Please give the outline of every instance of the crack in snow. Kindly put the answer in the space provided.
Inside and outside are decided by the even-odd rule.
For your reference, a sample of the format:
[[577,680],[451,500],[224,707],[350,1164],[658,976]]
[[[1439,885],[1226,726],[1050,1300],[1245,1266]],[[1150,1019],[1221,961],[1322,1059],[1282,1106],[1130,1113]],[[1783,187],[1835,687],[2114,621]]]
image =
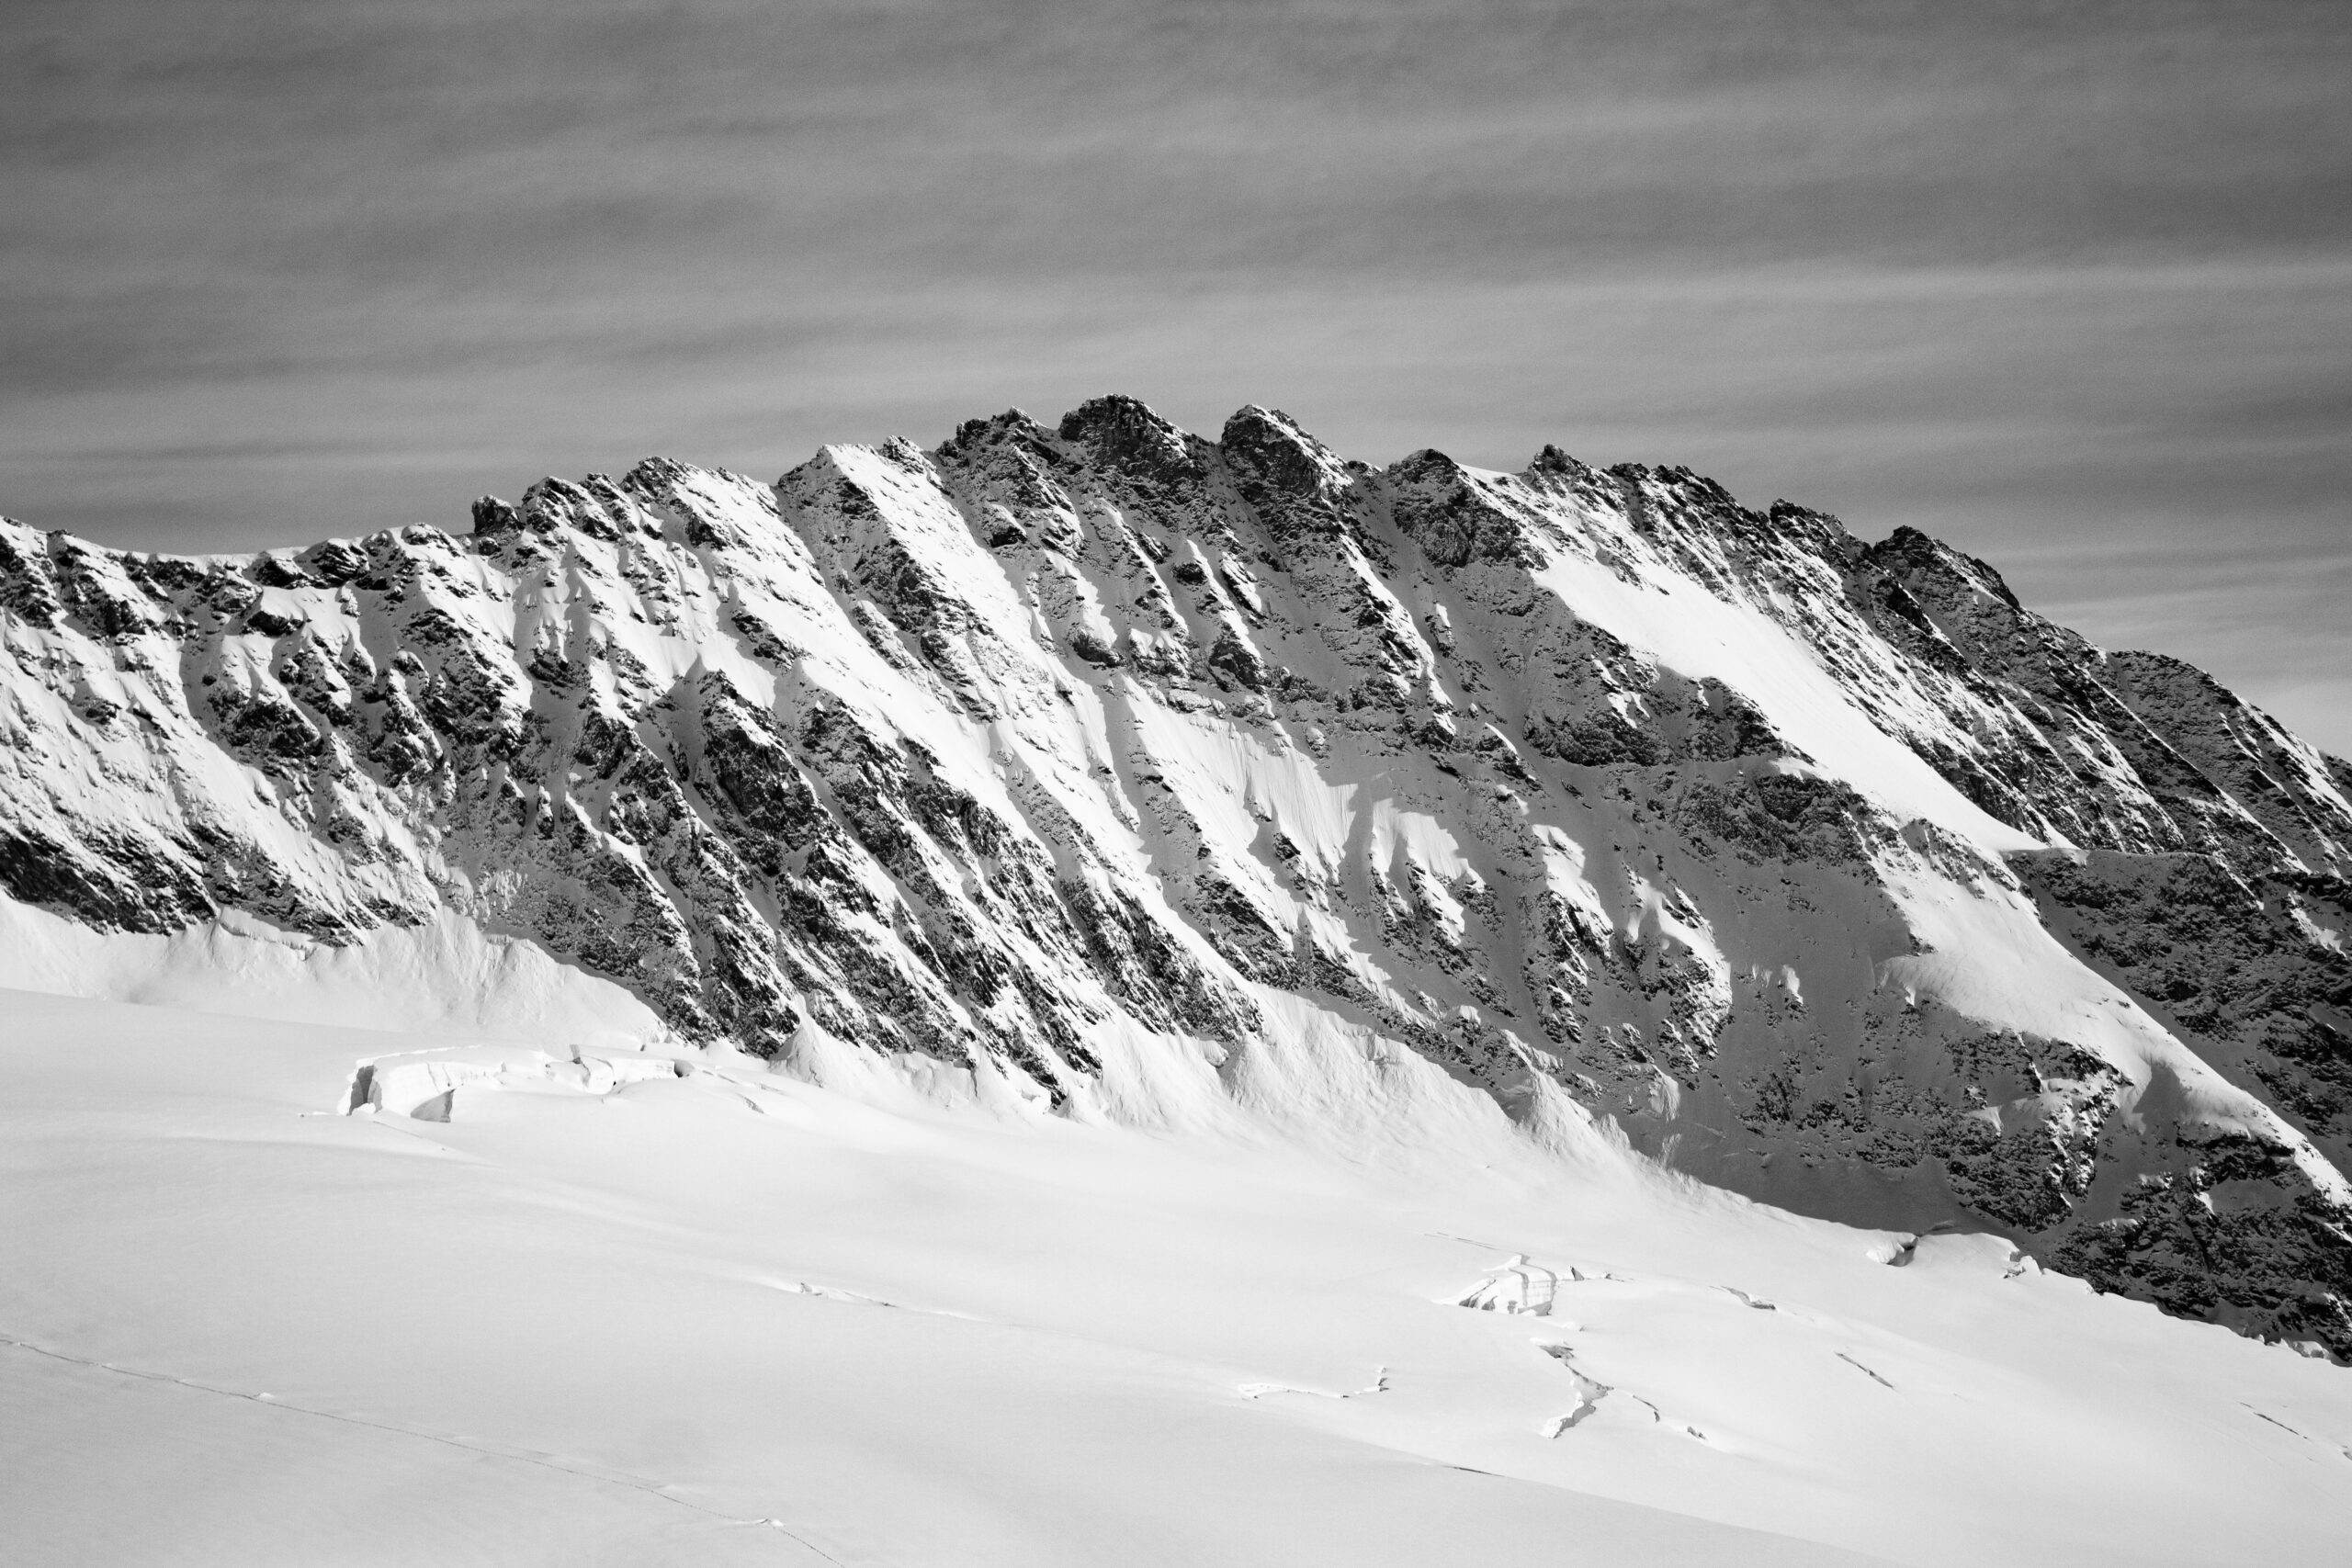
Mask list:
[[1560,1362],[1575,1384],[1577,1403],[1571,1410],[1544,1423],[1541,1434],[1547,1438],[1555,1438],[1596,1413],[1600,1401],[1614,1391],[1611,1386],[1586,1376],[1568,1365],[1575,1354],[1572,1346],[1559,1343],[1538,1343],[1536,1347],[1542,1353]]
[[1370,1384],[1355,1390],[1339,1393],[1273,1382],[1250,1382],[1238,1385],[1237,1392],[1243,1397],[1253,1401],[1272,1394],[1295,1393],[1333,1400],[1347,1400],[1387,1392],[1390,1386],[1388,1370],[1385,1365],[1376,1369],[1374,1381]]
[[1875,1382],[1892,1391],[1895,1386],[1885,1378],[1842,1350],[1837,1352],[1838,1358],[1862,1371]]

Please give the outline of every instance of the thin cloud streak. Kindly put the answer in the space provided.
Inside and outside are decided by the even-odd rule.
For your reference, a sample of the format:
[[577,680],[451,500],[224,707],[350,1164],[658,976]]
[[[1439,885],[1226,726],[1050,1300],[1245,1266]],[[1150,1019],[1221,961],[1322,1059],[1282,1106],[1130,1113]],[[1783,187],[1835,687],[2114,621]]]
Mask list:
[[[2338,6],[1380,5],[587,6],[413,4],[216,5],[17,5],[0,32],[0,508],[141,547],[214,549],[460,516],[469,497],[660,451],[772,476],[827,440],[941,436],[959,419],[1018,402],[1043,415],[1115,389],[1210,430],[1242,400],[1282,404],[1345,451],[1383,462],[1425,444],[1508,468],[1550,440],[1593,459],[1688,462],[1758,503],[1782,494],[1835,511],[1869,536],[1910,523],[1995,560],[2027,595],[2100,638],[2188,656],[2352,752],[2352,651],[2314,583],[2352,530],[2344,418],[2352,398],[2352,13]],[[2181,563],[2178,592],[2147,588],[2135,563]]]

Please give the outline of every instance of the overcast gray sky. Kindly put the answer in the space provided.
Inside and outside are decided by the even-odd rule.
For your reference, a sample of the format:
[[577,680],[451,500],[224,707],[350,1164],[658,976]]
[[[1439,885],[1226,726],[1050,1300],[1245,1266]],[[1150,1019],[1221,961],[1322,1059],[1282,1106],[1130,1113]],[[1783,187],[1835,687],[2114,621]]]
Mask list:
[[941,438],[961,419],[1017,404],[1047,418],[1090,395],[1123,389],[1210,432],[1241,402],[1282,405],[1348,454],[1384,463],[1423,445],[1509,468],[1551,440],[1590,460],[1688,463],[1758,505],[1782,495],[1829,509],[1871,538],[1907,522],[1992,559],[2028,600],[2102,641],[2190,657],[2338,754],[2352,752],[2352,3],[2061,3],[1181,4],[499,5],[496,0],[9,1],[0,8],[0,512],[135,547],[204,550],[290,543],[424,519],[458,526],[471,496],[663,453],[774,478],[828,439]]

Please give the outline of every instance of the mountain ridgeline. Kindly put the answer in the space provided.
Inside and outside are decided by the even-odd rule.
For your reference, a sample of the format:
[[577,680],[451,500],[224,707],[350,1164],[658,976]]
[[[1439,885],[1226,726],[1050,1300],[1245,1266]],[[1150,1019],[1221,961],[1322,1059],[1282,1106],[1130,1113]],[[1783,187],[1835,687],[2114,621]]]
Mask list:
[[171,933],[236,912],[329,943],[462,917],[628,987],[680,1034],[796,1063],[842,1046],[993,1077],[1040,1101],[1142,1121],[1155,1111],[1104,1070],[1106,1041],[1237,1066],[1307,1008],[1436,1061],[1540,1135],[1591,1120],[1679,1170],[1799,1210],[1881,1226],[1998,1228],[2052,1266],[2184,1314],[2352,1356],[2352,773],[2176,660],[2101,650],[2022,606],[1991,569],[1909,529],[1876,545],[1787,502],[1758,513],[1684,468],[1590,468],[1550,447],[1516,475],[1476,470],[1425,450],[1382,470],[1341,459],[1278,412],[1245,408],[1211,442],[1114,397],[1045,426],[1016,412],[964,425],[938,448],[831,446],[772,485],[664,460],[476,503],[469,534],[423,526],[236,558],[138,555],[0,522],[0,884],[14,899],[107,931]]

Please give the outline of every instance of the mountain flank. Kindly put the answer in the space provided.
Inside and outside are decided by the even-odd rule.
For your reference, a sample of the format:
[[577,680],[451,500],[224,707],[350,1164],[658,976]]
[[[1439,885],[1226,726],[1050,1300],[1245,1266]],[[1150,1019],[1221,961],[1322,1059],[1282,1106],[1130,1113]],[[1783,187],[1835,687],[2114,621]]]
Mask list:
[[1301,1006],[1362,1021],[1497,1099],[1536,1138],[1594,1121],[1677,1169],[1797,1210],[1877,1225],[1996,1229],[2102,1289],[2352,1359],[2352,772],[2177,660],[2102,650],[2020,604],[1993,569],[1907,528],[1877,544],[1786,501],[1757,512],[1688,469],[1588,466],[1549,446],[1517,474],[1477,470],[1426,450],[1383,469],[1342,459],[1279,412],[1245,407],[1211,441],[1109,397],[1044,425],[1017,412],[967,423],[937,447],[832,446],[772,484],[663,459],[475,503],[469,532],[423,526],[234,558],[141,555],[0,522],[0,885],[12,898],[104,930],[167,933],[234,915],[334,944],[462,917],[628,987],[678,1033],[807,1066],[840,1046],[996,1078],[1073,1112],[1150,1122],[1159,1111],[1104,1077],[1101,1043],[1114,1032],[1232,1066]]

